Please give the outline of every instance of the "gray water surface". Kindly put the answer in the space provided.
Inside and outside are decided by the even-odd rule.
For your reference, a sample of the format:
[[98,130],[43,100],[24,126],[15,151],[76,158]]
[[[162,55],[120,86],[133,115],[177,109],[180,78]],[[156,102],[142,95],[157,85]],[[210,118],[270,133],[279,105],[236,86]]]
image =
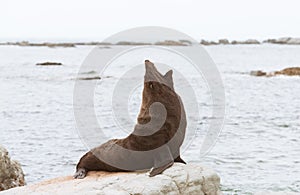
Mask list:
[[[196,121],[200,127],[199,137],[185,150],[183,157],[189,162],[197,162],[212,167],[221,177],[222,189],[225,194],[245,194],[263,190],[284,190],[300,192],[300,77],[291,77],[281,76],[269,78],[248,76],[251,70],[261,70],[272,71],[294,66],[300,66],[300,46],[292,46],[260,45],[256,46],[220,46],[205,47],[220,70],[225,87],[226,101],[226,119],[223,129],[217,142],[209,154],[202,158],[199,157],[199,147],[206,132],[205,128],[209,121],[211,104],[208,92],[204,85],[195,92],[199,94],[198,105],[201,113],[200,121]],[[0,46],[0,144],[7,148],[13,159],[17,159],[22,165],[28,184],[51,178],[74,173],[76,164],[81,156],[88,150],[77,132],[73,109],[73,90],[76,76],[81,64],[93,47],[55,48]],[[103,79],[103,85],[98,85],[95,92],[95,110],[101,124],[110,136],[121,137],[127,133],[111,131],[116,128],[112,121],[104,117],[111,114],[109,108],[104,105],[106,100],[104,93],[111,91],[112,83],[118,80],[118,75],[110,75],[108,79]],[[136,91],[130,100],[132,106],[129,111],[133,121],[139,111],[141,86]],[[37,62],[53,61],[62,62],[64,66],[50,67],[34,66]],[[118,73],[116,68],[109,74]],[[190,78],[197,77],[191,73]],[[179,82],[175,86],[181,87]],[[194,119],[189,119],[191,124]]]

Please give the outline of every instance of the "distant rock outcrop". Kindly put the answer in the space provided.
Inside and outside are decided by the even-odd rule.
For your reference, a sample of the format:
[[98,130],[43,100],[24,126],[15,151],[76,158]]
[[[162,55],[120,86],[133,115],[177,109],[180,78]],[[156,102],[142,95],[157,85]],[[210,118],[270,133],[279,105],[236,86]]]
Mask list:
[[150,177],[144,172],[126,172],[128,173],[121,172],[117,173],[99,172],[89,172],[88,176],[84,179],[73,179],[71,176],[58,178],[43,182],[33,185],[24,187],[16,188],[0,193],[2,195],[18,194],[22,195],[25,194],[61,194],[63,195],[68,194],[78,194],[125,195],[133,194],[140,195],[178,194],[213,195],[217,195],[221,194],[220,189],[220,179],[216,173],[210,169],[194,164],[190,164],[186,165],[178,163],[175,163],[172,167],[166,170],[161,174],[154,177]]
[[[52,48],[61,47],[65,47],[88,46],[106,46],[102,48],[111,48],[107,46],[121,45],[124,46],[152,45],[175,46],[185,46],[194,45],[195,43],[189,40],[170,40],[160,41],[155,43],[139,42],[129,41],[123,40],[125,41],[120,41],[116,43],[102,42],[92,41],[94,42],[75,42],[53,43],[48,42],[40,43],[32,43],[27,41],[17,42],[10,42],[0,43],[0,46],[10,45],[15,46],[30,47],[28,46],[39,47],[47,47]],[[207,46],[212,45],[237,45],[244,44],[242,45],[255,44],[267,43],[274,44],[296,45],[300,45],[300,38],[286,37],[281,37],[283,38],[272,39],[268,39],[261,42],[255,39],[250,39],[238,41],[238,40],[229,41],[228,39],[220,39],[217,41],[200,40],[200,44]]]
[[185,42],[178,41],[168,40],[164,40],[166,41],[156,42],[155,45],[172,46],[187,46],[189,45]]
[[287,68],[282,70],[273,72],[269,72],[269,73],[261,71],[261,70],[256,71],[252,71],[251,70],[250,75],[255,76],[267,76],[267,77],[279,75],[294,76],[300,76],[300,67],[290,67],[292,68]]
[[151,45],[151,43],[141,42],[133,42],[125,41],[121,41],[115,44],[118,45],[125,45],[123,46],[130,45],[128,46],[133,45],[135,46],[136,44],[136,46],[141,45]]
[[294,45],[299,45],[300,43],[300,38],[292,38],[288,40],[287,44]]
[[24,41],[20,42],[12,43],[10,44],[24,47],[30,46],[43,47],[48,47],[52,48],[57,47],[73,47],[77,46],[73,43],[46,43],[48,42],[42,43],[31,43],[27,41]]
[[235,40],[230,43],[234,45],[237,44],[259,44],[261,43],[257,40],[253,39],[247,39],[249,40],[241,41],[235,41]]
[[267,73],[260,70],[256,71],[252,71],[251,70],[250,75],[255,76],[266,76],[267,74]]
[[233,44],[231,45],[244,44],[260,44],[260,42],[259,41],[254,39],[250,39],[243,41],[237,41],[235,40],[230,42],[228,39],[220,39],[218,42],[212,41],[201,40],[200,44],[208,46],[211,45],[226,45]]
[[218,45],[218,43],[213,41],[201,40],[200,44],[203,45],[207,46],[212,45]]
[[280,44],[296,45],[299,45],[300,43],[300,38],[284,37],[283,38],[275,39],[269,39],[264,41],[264,43]]
[[189,40],[179,40],[180,43],[187,45],[193,45],[193,42]]
[[38,63],[35,65],[40,66],[61,66],[62,64],[63,63],[53,62],[45,62],[41,63]]
[[300,67],[290,67],[292,68],[287,68],[280,71],[276,71],[275,74],[276,75],[283,75],[294,76],[298,76],[296,75],[300,76]]
[[24,174],[21,168],[21,166],[17,161],[11,160],[7,150],[3,147],[0,144],[0,191],[5,190],[16,187],[25,185]]
[[220,44],[224,44],[225,45],[230,44],[229,40],[227,39],[220,39],[218,43]]

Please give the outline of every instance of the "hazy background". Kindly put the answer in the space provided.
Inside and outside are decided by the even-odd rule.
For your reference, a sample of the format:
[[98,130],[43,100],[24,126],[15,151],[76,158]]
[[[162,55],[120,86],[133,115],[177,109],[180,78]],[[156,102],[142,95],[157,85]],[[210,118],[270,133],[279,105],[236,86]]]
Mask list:
[[228,0],[224,1],[212,0],[207,1],[197,0],[153,0],[149,1],[141,0],[111,0],[107,1],[93,0],[78,1],[44,0],[28,0],[24,1],[12,0],[2,0],[0,3],[0,41],[19,41],[23,40],[38,41],[60,41],[65,40],[69,41],[78,40],[86,41],[91,40],[101,40],[114,33],[130,28],[141,26],[161,26],[173,28],[188,34],[196,39],[208,39],[212,40],[221,38],[238,39],[256,38],[260,40],[268,38],[275,38],[285,36],[300,37],[300,31],[299,24],[300,18],[300,14],[299,10],[300,4],[299,0],[284,0],[279,1],[273,0],[243,0]]

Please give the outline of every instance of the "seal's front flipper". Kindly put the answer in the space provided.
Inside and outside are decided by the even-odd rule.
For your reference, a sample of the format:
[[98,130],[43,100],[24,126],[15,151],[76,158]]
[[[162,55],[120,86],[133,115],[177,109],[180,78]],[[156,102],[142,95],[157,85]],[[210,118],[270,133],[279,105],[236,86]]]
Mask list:
[[152,177],[162,173],[163,171],[170,167],[175,163],[173,162],[171,162],[167,164],[160,167],[156,168],[153,167],[150,171],[149,173],[149,177]]
[[79,168],[74,175],[73,178],[78,179],[82,179],[86,177],[87,173],[86,169],[82,168]]
[[160,148],[158,153],[154,155],[154,166],[150,171],[148,175],[151,177],[155,176],[156,175],[160,174],[165,170],[170,167],[174,164],[174,159],[170,149],[169,146],[165,145]]

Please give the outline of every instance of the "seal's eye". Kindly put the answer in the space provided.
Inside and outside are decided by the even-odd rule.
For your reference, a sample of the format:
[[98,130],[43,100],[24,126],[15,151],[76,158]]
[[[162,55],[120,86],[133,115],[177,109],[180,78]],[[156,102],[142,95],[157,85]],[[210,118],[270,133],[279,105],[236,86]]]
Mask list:
[[153,89],[153,84],[151,82],[149,85],[150,89]]

